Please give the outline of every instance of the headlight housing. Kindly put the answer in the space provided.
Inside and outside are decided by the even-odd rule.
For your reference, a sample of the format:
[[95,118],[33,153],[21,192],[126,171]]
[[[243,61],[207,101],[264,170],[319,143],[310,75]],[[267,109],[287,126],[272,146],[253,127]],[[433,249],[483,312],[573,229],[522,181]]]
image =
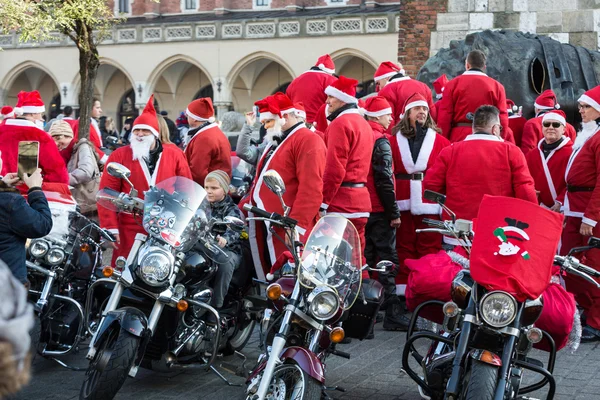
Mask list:
[[517,303],[515,299],[507,293],[499,291],[494,291],[486,294],[483,297],[480,304],[480,314],[484,322],[493,327],[498,328],[504,327],[510,324],[515,319],[517,311]]
[[45,261],[49,264],[53,266],[61,264],[65,259],[66,258],[66,254],[62,249],[57,247],[52,247],[47,253],[45,257]]
[[337,313],[340,306],[340,302],[338,294],[333,289],[328,286],[317,286],[309,295],[307,299],[310,314],[315,318],[319,320],[327,320],[333,317]]
[[157,287],[162,286],[169,277],[173,268],[173,260],[170,255],[158,248],[150,248],[143,256],[136,271],[138,276],[147,284],[150,286]]
[[29,250],[29,251],[32,256],[36,258],[40,258],[46,255],[50,247],[47,241],[43,240],[34,240],[30,243]]

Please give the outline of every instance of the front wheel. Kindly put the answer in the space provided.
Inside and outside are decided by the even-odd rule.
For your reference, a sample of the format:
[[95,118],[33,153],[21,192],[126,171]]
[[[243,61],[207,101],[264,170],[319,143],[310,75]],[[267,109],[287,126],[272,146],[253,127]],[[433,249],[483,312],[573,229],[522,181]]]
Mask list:
[[135,361],[135,357],[139,346],[140,338],[132,335],[122,330],[117,326],[108,332],[98,349],[86,372],[86,377],[82,385],[80,393],[80,400],[108,400],[113,399],[125,381],[129,371]]
[[[320,400],[322,392],[322,385],[304,371],[295,363],[286,363],[275,368],[266,396],[266,400]],[[252,399],[256,396],[248,396],[248,399]]]
[[469,380],[465,400],[490,400],[494,399],[495,392],[497,383],[498,369],[497,367],[478,361],[473,361],[471,368]]

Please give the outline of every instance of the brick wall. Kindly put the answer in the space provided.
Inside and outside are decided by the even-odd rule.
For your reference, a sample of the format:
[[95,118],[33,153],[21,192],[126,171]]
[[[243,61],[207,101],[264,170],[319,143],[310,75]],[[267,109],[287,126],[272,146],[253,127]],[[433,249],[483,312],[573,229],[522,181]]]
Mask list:
[[425,62],[429,58],[431,33],[436,30],[437,13],[445,13],[447,10],[447,1],[443,0],[402,0],[400,6],[400,27],[398,43],[398,60],[410,76],[415,76],[420,68]]
[[177,13],[181,12],[181,2],[178,0],[161,0],[160,3],[160,13],[163,14],[170,14]]

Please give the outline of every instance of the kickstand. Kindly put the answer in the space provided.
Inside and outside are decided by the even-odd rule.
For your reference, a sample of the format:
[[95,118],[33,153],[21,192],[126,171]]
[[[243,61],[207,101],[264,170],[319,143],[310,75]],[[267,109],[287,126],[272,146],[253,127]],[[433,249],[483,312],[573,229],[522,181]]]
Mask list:
[[82,371],[86,371],[86,368],[73,367],[68,365],[62,361],[58,359],[51,357],[46,356],[45,358],[54,361],[63,367],[70,370],[74,371],[78,371],[78,372]]
[[213,372],[222,380],[229,386],[236,387],[241,387],[244,385],[240,384],[233,384],[225,377],[212,365],[211,364],[210,369]]

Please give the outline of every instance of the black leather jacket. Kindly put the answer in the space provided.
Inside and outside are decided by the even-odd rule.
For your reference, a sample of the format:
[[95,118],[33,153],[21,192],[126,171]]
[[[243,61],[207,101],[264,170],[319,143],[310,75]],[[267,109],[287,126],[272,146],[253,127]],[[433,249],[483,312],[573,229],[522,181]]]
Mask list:
[[400,212],[396,202],[394,187],[394,176],[392,167],[393,163],[392,158],[392,150],[389,140],[385,137],[380,137],[375,142],[372,157],[373,176],[377,194],[383,206],[386,218],[390,220],[396,219],[400,217]]

